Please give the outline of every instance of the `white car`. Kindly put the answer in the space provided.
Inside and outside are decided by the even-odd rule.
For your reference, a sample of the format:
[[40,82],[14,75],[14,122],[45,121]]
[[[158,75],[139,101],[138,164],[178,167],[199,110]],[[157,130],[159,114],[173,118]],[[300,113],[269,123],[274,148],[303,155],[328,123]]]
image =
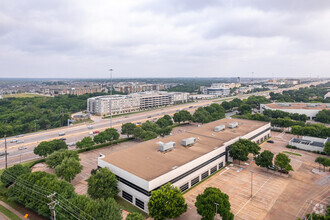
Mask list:
[[91,125],[87,127],[89,128],[87,129],[93,129],[93,126]]
[[14,143],[17,142],[17,139],[14,139],[10,140],[10,143]]
[[18,150],[23,150],[28,148],[26,147],[21,146],[23,147],[18,147]]
[[23,143],[24,143],[24,140],[17,140],[16,144]]
[[92,131],[88,133],[90,134],[88,135],[93,135],[93,131]]

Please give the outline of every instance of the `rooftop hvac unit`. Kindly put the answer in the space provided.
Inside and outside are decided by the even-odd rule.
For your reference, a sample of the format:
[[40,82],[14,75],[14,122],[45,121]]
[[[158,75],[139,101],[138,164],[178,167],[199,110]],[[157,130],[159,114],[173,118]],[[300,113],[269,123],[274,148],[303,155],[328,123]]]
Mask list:
[[218,132],[225,129],[225,125],[218,125],[220,126],[216,126],[214,129],[215,132]]
[[171,150],[175,148],[176,147],[176,143],[174,142],[169,142],[167,143],[159,144],[159,151],[164,152],[170,151]]
[[283,107],[289,107],[292,105],[289,103],[278,103],[278,106]]
[[191,146],[195,144],[196,142],[196,138],[194,137],[189,137],[191,138],[183,139],[181,142],[181,144],[184,146]]
[[228,126],[228,127],[232,129],[237,127],[238,126],[238,122],[231,122],[233,123],[229,123]]

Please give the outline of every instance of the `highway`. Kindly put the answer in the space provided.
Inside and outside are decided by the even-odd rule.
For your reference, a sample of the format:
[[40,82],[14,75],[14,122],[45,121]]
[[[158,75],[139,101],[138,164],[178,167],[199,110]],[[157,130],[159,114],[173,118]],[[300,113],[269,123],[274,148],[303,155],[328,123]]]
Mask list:
[[[33,150],[41,141],[49,141],[55,139],[66,138],[66,143],[70,143],[80,141],[83,137],[90,136],[90,131],[102,131],[110,127],[110,119],[103,119],[100,117],[93,116],[94,123],[75,124],[69,127],[64,127],[26,134],[22,137],[11,137],[7,138],[8,164],[8,166],[18,163],[28,161],[39,157],[33,154]],[[113,117],[113,128],[120,129],[122,124],[129,122],[135,123],[140,122],[142,123],[148,120],[158,119],[159,118],[166,114],[172,115],[180,110],[187,110],[193,113],[198,107],[205,106],[215,103],[220,103],[225,100],[229,101],[235,98],[245,99],[252,95],[258,95],[269,96],[269,91],[262,92],[235,96],[209,100],[204,100],[172,106],[130,114],[131,115]],[[295,89],[308,86],[311,84],[302,84],[297,86],[285,89],[279,89],[272,92],[281,92],[285,90]],[[5,167],[5,156],[0,156],[0,168]],[[4,152],[4,139],[0,139],[0,152]],[[9,143],[14,139],[24,141],[24,143]],[[59,132],[65,132],[65,136],[59,136]],[[319,84],[325,82],[314,82],[313,85]],[[87,129],[91,124],[94,129]],[[69,149],[74,149],[74,146],[69,146]]]

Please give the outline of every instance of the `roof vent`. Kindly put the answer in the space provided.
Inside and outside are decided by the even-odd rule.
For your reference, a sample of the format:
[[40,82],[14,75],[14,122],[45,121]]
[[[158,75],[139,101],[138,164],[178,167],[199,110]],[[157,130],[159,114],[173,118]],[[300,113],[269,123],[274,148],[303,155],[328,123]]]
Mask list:
[[237,127],[238,126],[238,122],[231,122],[233,123],[229,123],[228,126],[228,127],[232,129]]
[[219,125],[215,127],[214,130],[216,132],[218,132],[225,129],[225,125]]
[[178,169],[178,166],[174,166],[173,168],[172,166],[172,170],[176,169],[177,167]]
[[159,151],[164,152],[170,151],[172,150],[176,147],[176,143],[175,142],[171,142],[165,143],[161,142],[163,143],[161,145],[158,141],[159,147]]
[[196,142],[196,138],[195,137],[192,137],[184,139],[181,141],[181,143],[184,147],[185,146],[191,146],[195,144]]
[[100,153],[99,158],[105,158],[105,155],[101,154]]

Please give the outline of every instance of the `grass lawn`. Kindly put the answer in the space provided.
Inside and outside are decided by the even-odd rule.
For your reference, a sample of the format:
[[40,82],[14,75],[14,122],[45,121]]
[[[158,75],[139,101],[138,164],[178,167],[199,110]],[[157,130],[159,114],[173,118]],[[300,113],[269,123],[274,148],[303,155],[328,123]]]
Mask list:
[[147,213],[144,212],[127,201],[122,198],[118,196],[116,196],[115,199],[118,204],[120,208],[131,213],[132,212],[136,212],[141,214],[146,218],[148,217]]
[[47,96],[36,94],[25,93],[21,93],[19,94],[3,95],[3,98],[25,98],[40,97],[50,97],[48,96]]
[[6,208],[4,206],[0,205],[0,212],[7,216],[9,219],[14,220],[20,220],[20,218],[16,215]]
[[291,152],[285,151],[282,152],[284,153],[298,156],[303,156],[300,154]]

